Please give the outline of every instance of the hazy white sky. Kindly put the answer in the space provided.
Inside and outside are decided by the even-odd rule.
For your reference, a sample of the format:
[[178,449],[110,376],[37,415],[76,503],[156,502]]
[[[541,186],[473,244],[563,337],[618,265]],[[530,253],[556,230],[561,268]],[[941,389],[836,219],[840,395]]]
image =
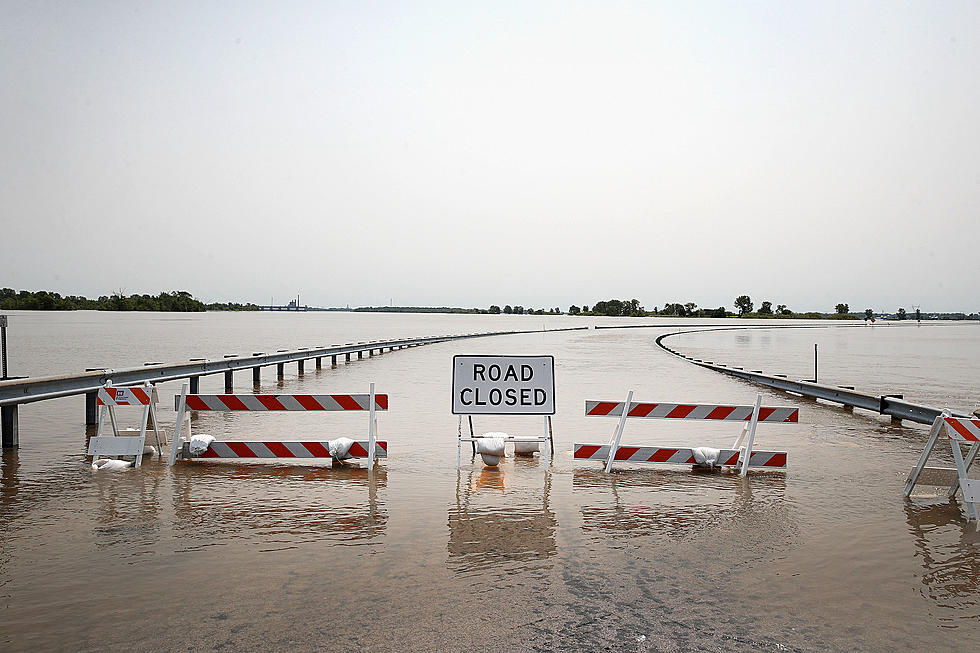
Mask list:
[[298,293],[310,305],[521,305],[540,308],[635,297],[648,307],[676,301],[730,307],[739,293],[799,310],[831,310],[839,300],[859,309],[977,310],[980,260],[980,2],[489,2],[53,2],[1,0],[0,13],[0,286],[92,296],[187,289],[203,300],[281,302]]

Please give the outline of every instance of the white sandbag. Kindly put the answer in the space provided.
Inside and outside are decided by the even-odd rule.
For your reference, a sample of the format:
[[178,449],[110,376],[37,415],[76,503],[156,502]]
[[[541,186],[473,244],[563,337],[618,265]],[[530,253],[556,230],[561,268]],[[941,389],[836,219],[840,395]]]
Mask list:
[[93,461],[92,465],[92,469],[99,470],[117,470],[127,468],[132,466],[134,462],[107,458],[104,458]]
[[210,446],[216,440],[212,435],[202,433],[202,434],[193,435],[189,444],[189,452],[192,457],[198,457],[205,453]]
[[720,450],[707,447],[697,447],[692,449],[692,454],[697,464],[701,466],[714,467],[717,462],[720,455]]
[[505,442],[504,438],[508,437],[506,433],[494,432],[482,434],[477,441],[477,451],[481,456],[485,464],[489,466],[495,466],[499,464],[499,459],[505,455]]
[[145,445],[143,451],[143,456],[152,456],[156,454],[156,448],[152,445]]
[[336,460],[344,460],[350,458],[349,451],[354,442],[351,438],[342,437],[335,440],[328,441],[328,450],[330,457]]
[[528,441],[516,440],[514,443],[514,451],[515,455],[532,455],[540,450],[540,443],[536,441]]

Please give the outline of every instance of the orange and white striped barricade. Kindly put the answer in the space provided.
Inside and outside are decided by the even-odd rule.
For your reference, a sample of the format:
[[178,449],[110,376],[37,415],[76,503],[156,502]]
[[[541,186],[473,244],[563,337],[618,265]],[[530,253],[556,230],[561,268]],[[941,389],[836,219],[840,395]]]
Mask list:
[[[97,394],[96,405],[101,407],[98,418],[97,435],[89,439],[88,454],[93,457],[93,464],[102,456],[112,457],[123,456],[134,457],[134,467],[140,467],[144,452],[147,428],[150,416],[152,419],[152,425],[158,451],[162,454],[163,446],[167,443],[165,435],[161,435],[155,411],[155,405],[158,400],[156,389],[147,384],[135,387],[113,387],[110,380]],[[133,436],[121,435],[118,427],[116,407],[142,407],[139,435]],[[103,436],[106,414],[109,418],[113,436]]]
[[[952,417],[947,410],[934,421],[926,446],[918,462],[909,475],[904,492],[904,497],[909,497],[917,483],[929,485],[949,485],[948,495],[951,499],[960,490],[967,508],[969,519],[978,520],[978,503],[980,503],[980,480],[968,479],[968,472],[980,449],[980,419],[973,419]],[[956,469],[927,467],[926,463],[943,431],[950,442]],[[962,443],[970,444],[970,448],[964,458],[961,447]]]
[[758,395],[754,406],[633,402],[631,389],[625,402],[603,401],[586,401],[586,416],[618,417],[618,424],[609,442],[605,444],[574,444],[573,456],[577,459],[604,460],[606,473],[611,470],[614,461],[680,464],[698,464],[693,448],[650,446],[619,446],[627,418],[732,421],[744,422],[743,429],[730,449],[719,450],[711,466],[738,466],[740,474],[745,474],[749,467],[774,468],[785,468],[787,463],[787,451],[753,451],[757,423],[798,423],[799,409],[791,407],[761,407],[762,396]]
[[[331,458],[328,441],[213,441],[201,455],[192,455],[189,446],[191,438],[190,411],[247,411],[272,413],[287,411],[367,411],[368,417],[368,440],[352,442],[347,457],[368,459],[370,467],[374,467],[375,459],[387,457],[387,442],[378,440],[376,411],[388,411],[388,394],[375,394],[375,386],[371,382],[369,394],[287,395],[226,394],[220,395],[188,394],[186,384],[177,398],[177,421],[168,464],[174,465],[178,458],[187,460],[200,458],[231,459],[237,458],[264,459],[268,458],[289,459]],[[182,439],[186,424],[186,440]]]

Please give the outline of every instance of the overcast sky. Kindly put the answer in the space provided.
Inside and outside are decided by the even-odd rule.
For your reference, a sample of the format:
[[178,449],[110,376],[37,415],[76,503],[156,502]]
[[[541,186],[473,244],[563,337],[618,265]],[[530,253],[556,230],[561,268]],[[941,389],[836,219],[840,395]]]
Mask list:
[[91,296],[184,289],[207,301],[284,302],[297,294],[309,305],[521,305],[540,308],[635,297],[648,308],[670,301],[729,307],[739,293],[799,310],[832,311],[838,301],[859,309],[977,310],[980,260],[980,2],[512,2],[63,2],[0,0],[0,286]]

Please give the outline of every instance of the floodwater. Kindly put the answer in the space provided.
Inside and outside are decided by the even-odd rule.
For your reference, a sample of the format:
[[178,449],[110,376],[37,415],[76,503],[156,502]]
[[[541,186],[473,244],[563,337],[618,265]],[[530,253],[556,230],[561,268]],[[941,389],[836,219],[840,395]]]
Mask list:
[[[926,428],[762,389],[674,358],[653,344],[661,333],[747,324],[737,321],[601,320],[569,317],[412,315],[335,313],[202,315],[12,312],[9,327],[10,373],[40,376],[130,365],[392,337],[596,324],[651,324],[652,328],[593,330],[481,338],[398,351],[299,375],[294,364],[280,384],[272,367],[263,370],[262,393],[365,392],[370,381],[390,396],[390,411],[380,414],[380,433],[391,455],[376,468],[273,464],[183,463],[171,468],[152,458],[136,471],[94,472],[85,456],[84,401],[80,397],[30,404],[20,409],[21,448],[3,453],[0,482],[0,650],[368,650],[611,651],[969,649],[980,634],[980,537],[960,504],[935,495],[904,500],[903,481],[925,442]],[[701,358],[802,378],[812,375],[813,343],[819,344],[819,380],[905,395],[906,400],[970,411],[980,405],[980,324],[911,323],[866,327],[708,331],[675,336],[670,346]],[[766,405],[799,406],[800,424],[759,425],[757,446],[790,452],[786,472],[695,473],[688,467],[621,465],[606,475],[598,463],[572,459],[572,442],[605,442],[617,421],[583,416],[585,399],[622,400],[631,388],[642,401],[751,403],[759,391]],[[557,392],[554,461],[507,457],[496,470],[464,453],[462,469],[456,469],[457,418],[450,413],[451,363],[454,354],[554,355]],[[325,439],[366,434],[366,414],[212,414],[198,416],[193,428],[228,439]],[[739,425],[632,420],[623,443],[728,446]],[[537,435],[545,428],[541,417],[476,417],[475,430]],[[161,385],[160,421],[172,430],[177,382]],[[201,392],[221,392],[223,377],[202,378]],[[249,371],[236,376],[237,392],[253,392]]]

